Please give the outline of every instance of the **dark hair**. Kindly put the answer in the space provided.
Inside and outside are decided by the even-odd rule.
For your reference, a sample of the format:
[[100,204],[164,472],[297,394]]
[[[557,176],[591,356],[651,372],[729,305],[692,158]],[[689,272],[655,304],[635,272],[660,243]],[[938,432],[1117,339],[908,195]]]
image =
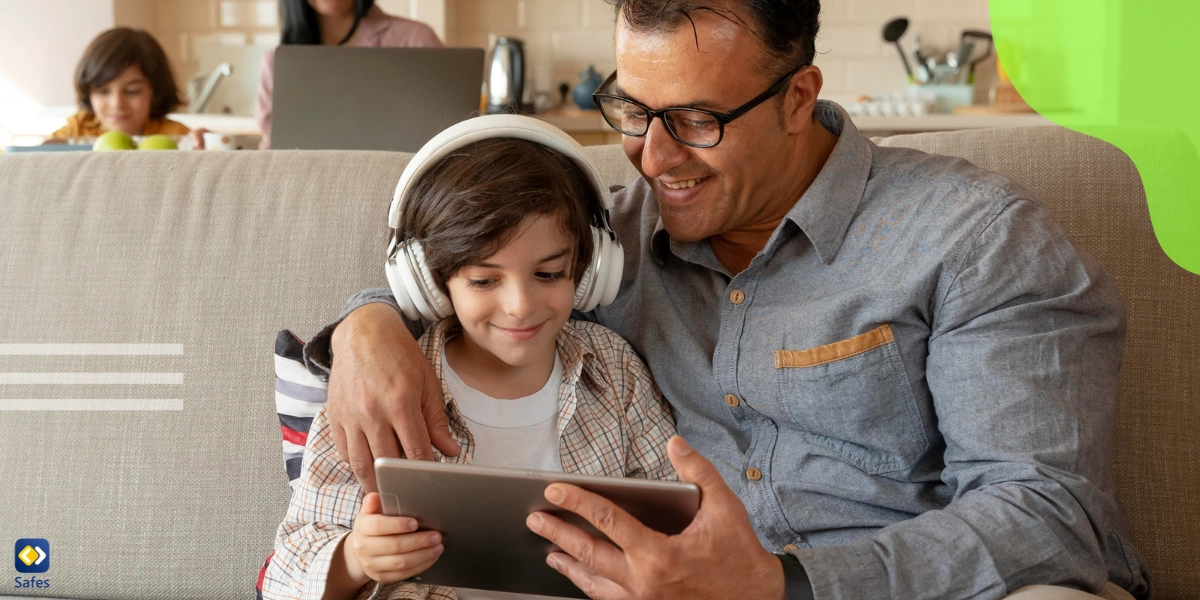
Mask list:
[[90,43],[77,65],[75,76],[75,85],[79,106],[90,113],[94,113],[90,98],[92,90],[106,85],[131,66],[137,66],[142,72],[152,89],[152,99],[150,113],[151,119],[161,119],[173,111],[182,103],[171,69],[170,63],[158,42],[145,30],[118,27],[103,32]]
[[[608,0],[614,7],[618,15],[623,15],[627,25],[636,31],[672,31],[687,21],[694,27],[693,13],[708,12],[730,20],[751,32],[763,42],[768,54],[768,64],[764,65],[775,78],[812,63],[815,55],[815,42],[819,29],[820,0]],[[752,22],[748,24],[739,13],[747,14]]]
[[[281,41],[282,45],[321,45],[321,35],[319,22],[317,14],[307,0],[280,0],[282,26]],[[343,45],[353,36],[362,19],[374,6],[376,0],[355,0],[355,17],[352,27],[346,35],[337,45]]]
[[400,226],[405,239],[419,239],[424,249],[426,263],[442,291],[446,291],[446,281],[462,267],[480,263],[500,249],[520,232],[517,227],[530,215],[556,215],[564,233],[577,240],[570,275],[577,285],[591,260],[594,249],[590,225],[599,222],[600,200],[594,187],[580,166],[559,152],[534,142],[509,138],[492,138],[473,143],[457,150],[419,178],[406,199]]

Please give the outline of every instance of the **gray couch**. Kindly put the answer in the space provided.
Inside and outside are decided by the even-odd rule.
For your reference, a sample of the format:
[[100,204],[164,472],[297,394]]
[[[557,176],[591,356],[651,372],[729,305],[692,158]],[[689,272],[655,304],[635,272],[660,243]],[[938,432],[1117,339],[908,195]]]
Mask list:
[[[0,155],[0,344],[162,344],[127,355],[62,355],[64,348],[0,345],[0,373],[175,373],[179,375],[134,375],[146,383],[58,384],[0,382],[0,407],[39,406],[133,408],[154,410],[0,410],[0,540],[6,547],[17,538],[47,538],[51,544],[50,589],[12,590],[14,571],[0,585],[0,594],[33,594],[77,598],[251,598],[259,566],[269,550],[288,498],[273,400],[272,350],[275,331],[285,327],[310,336],[359,288],[385,285],[382,269],[387,204],[408,155],[384,153],[277,152]],[[1034,191],[1051,207],[1074,240],[1113,272],[1128,305],[1129,324],[1114,467],[1117,489],[1131,520],[1135,541],[1151,562],[1158,599],[1200,597],[1200,367],[1200,279],[1171,264],[1154,241],[1138,173],[1124,155],[1109,145],[1055,127],[928,134],[887,138],[880,143],[960,156],[1010,176]],[[636,175],[616,146],[592,148],[611,183],[626,183]]]

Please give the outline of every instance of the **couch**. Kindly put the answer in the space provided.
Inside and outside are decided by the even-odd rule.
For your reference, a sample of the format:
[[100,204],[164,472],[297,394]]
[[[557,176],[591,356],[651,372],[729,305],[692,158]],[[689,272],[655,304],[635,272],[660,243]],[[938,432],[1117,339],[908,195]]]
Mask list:
[[[48,588],[13,589],[15,571],[0,583],[0,593],[78,598],[249,598],[289,498],[273,401],[272,349],[276,331],[285,327],[309,337],[359,288],[386,285],[382,267],[388,202],[408,155],[395,153],[274,151],[268,152],[144,152],[0,155],[0,374],[0,409],[0,426],[0,542],[43,537],[52,545]],[[1174,265],[1156,245],[1138,172],[1124,154],[1106,143],[1061,129],[1049,127],[910,135],[882,139],[879,143],[959,156],[1017,179],[1045,201],[1078,245],[1092,254],[1114,275],[1127,304],[1129,326],[1113,462],[1116,488],[1130,519],[1134,538],[1151,563],[1156,598],[1200,598],[1200,278]],[[616,145],[590,148],[611,183],[627,183],[636,175]],[[21,373],[128,373],[114,382],[83,375],[14,376]],[[139,344],[143,346],[83,346],[79,344]],[[64,410],[23,410],[34,405]]]

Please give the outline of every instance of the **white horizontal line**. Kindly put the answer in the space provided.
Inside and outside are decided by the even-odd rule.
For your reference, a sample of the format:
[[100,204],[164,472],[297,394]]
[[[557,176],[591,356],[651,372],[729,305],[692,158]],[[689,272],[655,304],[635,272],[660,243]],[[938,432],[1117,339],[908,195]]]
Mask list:
[[78,373],[74,372],[37,372],[33,373],[0,373],[0,385],[59,384],[140,384],[163,385],[183,385],[183,373],[157,372],[144,373],[130,372]]
[[0,411],[179,411],[183,409],[183,399],[0,399]]
[[0,355],[183,355],[183,344],[57,344],[53,343],[43,344],[0,343]]

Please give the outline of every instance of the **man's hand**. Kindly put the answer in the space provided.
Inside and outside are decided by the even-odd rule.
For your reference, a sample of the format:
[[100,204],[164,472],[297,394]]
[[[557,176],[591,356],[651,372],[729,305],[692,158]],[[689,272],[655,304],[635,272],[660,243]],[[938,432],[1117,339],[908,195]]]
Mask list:
[[431,442],[445,455],[456,456],[461,450],[450,434],[439,382],[430,364],[394,309],[383,303],[372,303],[354,310],[334,331],[331,342],[334,357],[329,380],[326,413],[339,455],[350,465],[364,492],[377,491],[373,462],[376,457],[400,457],[401,446],[407,459],[432,460]]
[[526,523],[530,529],[565,550],[548,555],[548,564],[572,580],[588,596],[597,600],[654,599],[724,599],[729,598],[784,599],[784,574],[779,560],[763,548],[755,535],[746,510],[735,494],[730,490],[711,463],[694,451],[681,437],[675,436],[668,442],[668,454],[682,480],[701,487],[701,506],[693,522],[682,533],[670,537],[648,528],[608,500],[569,484],[548,485],[544,497],[558,506],[581,515],[617,545],[603,542],[551,515],[539,512],[531,514]]

